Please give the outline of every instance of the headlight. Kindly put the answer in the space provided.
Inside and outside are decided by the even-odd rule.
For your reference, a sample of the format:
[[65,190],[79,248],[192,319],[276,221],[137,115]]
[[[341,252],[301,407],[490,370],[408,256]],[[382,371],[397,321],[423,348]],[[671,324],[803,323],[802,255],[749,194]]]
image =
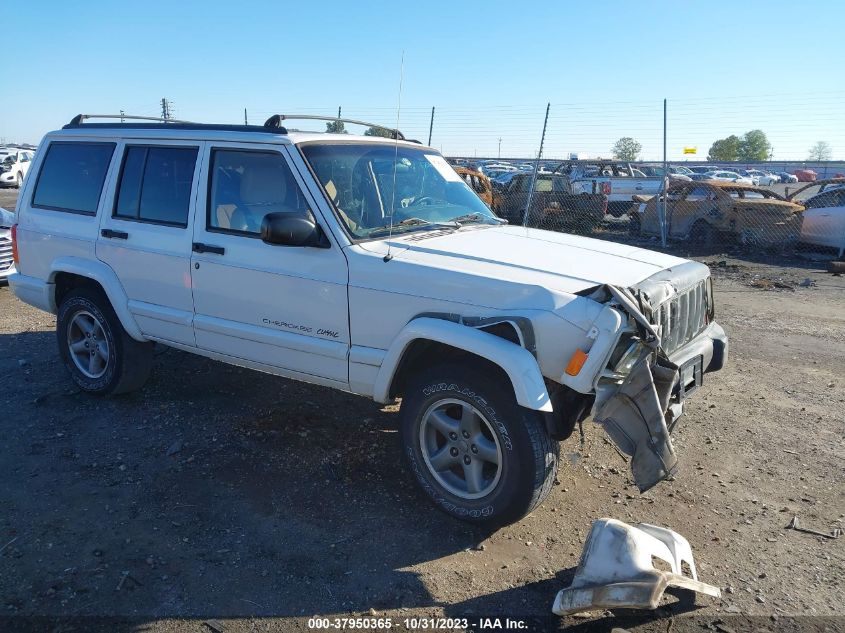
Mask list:
[[613,372],[624,376],[628,375],[636,362],[640,357],[643,346],[639,339],[634,339],[613,368]]

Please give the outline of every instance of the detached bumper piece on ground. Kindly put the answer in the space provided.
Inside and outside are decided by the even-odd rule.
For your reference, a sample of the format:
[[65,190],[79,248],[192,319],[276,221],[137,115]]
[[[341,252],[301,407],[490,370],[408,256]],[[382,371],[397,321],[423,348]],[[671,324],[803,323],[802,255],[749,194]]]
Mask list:
[[[667,588],[673,586],[720,598],[720,588],[698,581],[690,545],[686,539],[672,530],[647,524],[630,525],[614,519],[604,518],[594,521],[586,542],[572,585],[558,592],[553,605],[553,612],[561,616],[589,610],[620,608],[655,609]],[[653,557],[667,562],[672,572],[657,570],[652,563]],[[683,569],[682,563],[686,563],[688,570]]]

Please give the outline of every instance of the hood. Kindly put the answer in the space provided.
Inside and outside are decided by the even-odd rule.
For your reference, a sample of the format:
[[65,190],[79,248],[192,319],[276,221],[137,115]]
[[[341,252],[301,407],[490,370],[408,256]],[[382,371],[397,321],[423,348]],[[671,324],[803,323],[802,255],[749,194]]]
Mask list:
[[[663,270],[683,264],[686,260],[652,251],[607,241],[568,234],[514,226],[472,226],[456,231],[415,232],[390,241],[391,254],[396,261],[523,285],[539,286],[572,294],[602,284],[630,287]],[[363,249],[381,255],[387,253],[388,241],[361,243]]]

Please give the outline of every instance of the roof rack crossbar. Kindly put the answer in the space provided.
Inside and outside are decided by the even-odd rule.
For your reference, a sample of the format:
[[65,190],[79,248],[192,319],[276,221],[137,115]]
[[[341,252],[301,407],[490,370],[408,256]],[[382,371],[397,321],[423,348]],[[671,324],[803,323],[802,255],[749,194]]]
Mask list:
[[79,114],[72,118],[70,125],[75,126],[81,125],[84,120],[93,119],[108,119],[133,120],[137,120],[154,121],[164,123],[173,123],[184,124],[193,122],[168,118],[121,114]]
[[391,138],[401,140],[405,140],[405,136],[397,129],[377,124],[356,120],[329,116],[313,115],[291,115],[275,114],[268,118],[264,123],[264,127],[273,128],[278,128],[282,127],[282,121],[293,119],[306,120],[317,120],[329,122],[334,122],[338,121],[355,125],[358,125],[385,130],[391,133]]

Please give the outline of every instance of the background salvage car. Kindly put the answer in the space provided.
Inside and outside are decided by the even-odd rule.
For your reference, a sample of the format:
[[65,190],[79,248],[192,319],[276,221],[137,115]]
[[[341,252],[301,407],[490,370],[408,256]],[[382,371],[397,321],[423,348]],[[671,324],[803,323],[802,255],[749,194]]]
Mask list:
[[605,194],[608,199],[608,213],[615,217],[622,217],[632,208],[632,195],[655,195],[661,190],[663,177],[649,176],[628,162],[620,161],[568,161],[561,164],[555,169],[555,173],[565,174],[569,178],[572,194]]
[[455,170],[467,183],[471,187],[487,206],[492,208],[493,204],[493,186],[490,179],[480,172],[463,167],[457,166]]
[[[805,207],[800,239],[802,243],[817,246],[833,248],[837,250],[840,259],[845,251],[845,179],[839,178],[817,181],[796,191],[790,196],[790,200],[799,200]],[[807,197],[813,191],[818,192]]]
[[0,147],[0,186],[20,188],[27,173],[34,155],[34,151],[11,147]]
[[[796,243],[800,235],[803,205],[787,200],[770,190],[734,183],[715,181],[671,183],[668,192],[666,210],[667,236],[676,239],[685,239],[698,243],[712,243],[719,235],[728,236],[743,244],[778,247]],[[660,207],[663,195],[648,199],[638,196],[633,199],[641,204],[630,213],[631,231],[649,235],[660,235]]]
[[[601,223],[607,211],[607,196],[603,194],[573,194],[569,180],[566,176],[546,173],[538,174],[535,179],[532,173],[518,173],[510,177],[506,185],[494,194],[493,210],[498,216],[508,220],[510,224],[522,225],[525,219],[526,205],[530,193],[532,198],[527,225],[557,231],[584,232],[591,230]],[[532,180],[535,180],[532,194],[531,189]]]

